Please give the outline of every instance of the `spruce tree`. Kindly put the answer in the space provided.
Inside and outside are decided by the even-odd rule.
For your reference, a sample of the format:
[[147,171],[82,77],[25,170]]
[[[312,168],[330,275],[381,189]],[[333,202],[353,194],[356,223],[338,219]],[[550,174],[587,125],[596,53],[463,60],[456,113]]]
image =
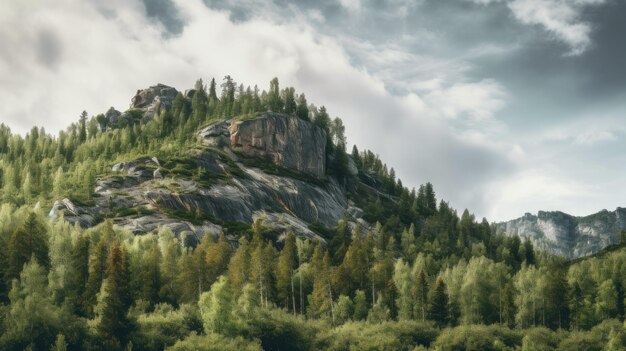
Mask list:
[[94,249],[89,259],[88,277],[82,300],[83,305],[82,307],[83,311],[90,315],[96,302],[96,297],[100,289],[105,276],[109,248],[107,241],[103,238],[98,243]]
[[31,212],[28,216],[23,226],[18,227],[13,233],[9,239],[8,248],[9,256],[8,254],[7,280],[13,279],[18,277],[25,263],[30,260],[31,256],[35,257],[40,265],[47,269],[50,267],[50,260],[48,254],[48,240],[45,227],[40,223],[35,213]]
[[431,299],[430,308],[430,317],[438,326],[442,327],[446,325],[449,321],[448,297],[447,288],[442,278],[438,277],[435,283],[435,288]]
[[298,98],[296,110],[296,116],[301,119],[306,121],[310,121],[309,115],[309,111],[306,98],[304,94],[300,94]]
[[289,231],[285,236],[283,249],[280,252],[276,269],[276,282],[277,296],[280,306],[295,313],[295,291],[293,277],[294,271],[297,266],[296,247],[294,235]]
[[100,335],[106,339],[113,341],[112,345],[125,345],[128,340],[128,335],[131,330],[131,323],[127,316],[129,305],[129,295],[127,278],[125,254],[118,241],[115,241],[112,246],[110,252],[107,262],[106,277],[104,288],[104,293],[103,306],[100,317],[100,321],[98,328]]

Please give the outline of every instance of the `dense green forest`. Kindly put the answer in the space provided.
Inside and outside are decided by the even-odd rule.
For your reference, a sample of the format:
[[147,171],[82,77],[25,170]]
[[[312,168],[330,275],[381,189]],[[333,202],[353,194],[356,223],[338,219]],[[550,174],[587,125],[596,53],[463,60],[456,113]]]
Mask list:
[[[486,218],[478,221],[467,209],[460,215],[443,200],[438,202],[430,182],[415,189],[408,189],[373,152],[354,149],[348,154],[343,122],[330,116],[326,108],[312,105],[292,88],[279,89],[278,79],[272,80],[268,91],[237,85],[229,75],[222,80],[220,96],[214,79],[206,87],[200,79],[191,98],[178,94],[169,109],[148,120],[141,111],[131,109],[112,125],[104,115],[81,114],[79,121],[55,137],[35,127],[25,136],[13,134],[7,126],[0,126],[0,198],[0,350],[14,350],[356,350],[625,350],[626,342],[625,323],[626,251],[622,246],[597,257],[568,262],[549,253],[535,250],[530,242],[515,237],[495,236]],[[169,229],[137,236],[114,225],[115,217],[100,218],[97,226],[86,229],[46,215],[54,200],[66,197],[79,204],[91,204],[96,178],[108,172],[113,163],[151,154],[165,160],[184,156],[186,150],[197,145],[195,134],[200,127],[224,118],[249,118],[262,111],[280,112],[315,123],[329,135],[327,149],[329,175],[341,180],[351,200],[364,211],[364,217],[373,227],[352,226],[342,219],[334,228],[311,226],[327,243],[269,230],[261,220],[228,228],[237,241],[205,235],[196,246],[183,246]],[[358,169],[358,179],[349,179],[346,169],[350,157]],[[197,181],[208,176],[198,169],[191,174]],[[364,191],[364,187],[376,189],[380,196]]]

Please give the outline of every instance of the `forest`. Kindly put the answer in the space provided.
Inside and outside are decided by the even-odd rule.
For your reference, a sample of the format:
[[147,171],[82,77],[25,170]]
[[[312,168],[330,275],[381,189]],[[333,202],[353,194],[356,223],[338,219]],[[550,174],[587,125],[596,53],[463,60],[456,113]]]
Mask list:
[[[277,78],[271,81],[268,91],[243,86],[227,75],[218,87],[214,78],[207,86],[198,79],[192,99],[179,94],[168,109],[148,121],[132,109],[112,125],[103,114],[91,117],[84,111],[77,122],[55,136],[35,127],[26,135],[13,134],[7,126],[0,125],[0,350],[497,350],[626,350],[625,298],[626,278],[626,234],[622,234],[622,244],[593,257],[570,262],[548,252],[535,250],[530,241],[494,234],[487,219],[478,220],[467,209],[460,214],[437,196],[431,182],[409,190],[371,150],[346,152],[345,127],[340,118],[331,118],[326,108],[313,105],[291,87],[280,89]],[[195,133],[200,127],[225,118],[247,118],[264,111],[279,112],[313,122],[328,134],[328,175],[342,180],[351,200],[361,208],[371,227],[352,226],[343,219],[334,227],[311,226],[326,241],[322,242],[269,230],[261,220],[231,227],[217,239],[207,234],[194,246],[185,246],[165,227],[152,234],[136,235],[115,226],[115,215],[100,219],[99,225],[87,229],[47,215],[53,201],[66,197],[79,204],[93,203],[95,181],[117,162],[145,155],[157,155],[161,160],[181,156],[196,143]],[[351,158],[358,169],[359,179],[347,179],[347,159]],[[373,197],[362,190],[363,182],[390,196]],[[200,181],[205,175],[199,169],[192,176]]]

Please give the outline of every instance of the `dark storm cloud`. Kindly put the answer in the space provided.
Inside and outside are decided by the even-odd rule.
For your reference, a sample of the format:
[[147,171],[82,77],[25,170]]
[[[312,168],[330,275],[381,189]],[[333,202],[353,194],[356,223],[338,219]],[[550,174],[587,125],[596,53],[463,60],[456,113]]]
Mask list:
[[179,17],[179,12],[175,4],[170,0],[142,0],[143,3],[146,9],[147,15],[160,21],[167,31],[166,34],[173,35],[179,35],[182,31],[184,27],[184,21]]

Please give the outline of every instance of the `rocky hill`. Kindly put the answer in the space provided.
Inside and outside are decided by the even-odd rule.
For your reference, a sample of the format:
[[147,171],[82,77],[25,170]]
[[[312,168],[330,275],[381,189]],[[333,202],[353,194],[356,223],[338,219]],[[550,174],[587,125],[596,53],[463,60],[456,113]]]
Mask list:
[[517,235],[522,238],[529,238],[536,247],[549,250],[560,255],[570,258],[576,258],[592,254],[599,251],[605,247],[620,242],[620,232],[626,229],[626,208],[618,208],[614,211],[603,210],[595,214],[583,217],[572,216],[562,212],[548,212],[540,211],[536,216],[528,213],[522,217],[510,221],[495,224],[494,228],[495,234]]
[[[65,219],[85,227],[93,226],[106,218],[113,219],[116,225],[128,229],[137,234],[146,233],[163,226],[169,228],[188,243],[193,243],[206,233],[216,236],[225,229],[250,224],[258,218],[263,218],[265,225],[281,232],[288,228],[299,235],[323,240],[311,227],[333,228],[341,218],[347,218],[351,223],[369,225],[358,216],[363,212],[348,200],[345,186],[327,172],[327,135],[321,128],[308,121],[284,114],[266,112],[254,116],[215,121],[196,132],[197,142],[194,147],[184,151],[182,156],[161,158],[153,155],[130,159],[112,165],[106,174],[99,175],[94,192],[94,204],[80,206],[67,198],[56,201],[50,211],[49,216],[64,215]],[[122,113],[111,108],[106,115],[108,125],[114,125],[134,118],[147,119],[153,118],[164,108],[169,109],[177,90],[160,84],[137,92],[128,111]],[[350,176],[355,178],[358,173],[351,159],[348,159]],[[187,91],[187,98],[193,96],[193,91]]]

